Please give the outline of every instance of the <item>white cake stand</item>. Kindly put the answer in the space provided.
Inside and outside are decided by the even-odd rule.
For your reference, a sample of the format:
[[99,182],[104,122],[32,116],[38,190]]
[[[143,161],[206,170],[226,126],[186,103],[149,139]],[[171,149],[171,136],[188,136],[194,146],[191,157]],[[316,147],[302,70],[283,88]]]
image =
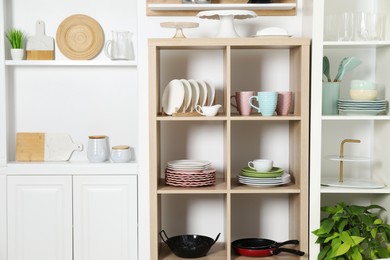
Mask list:
[[243,19],[254,18],[258,16],[254,11],[244,10],[211,10],[209,11],[202,11],[197,14],[198,17],[204,19],[215,19],[220,20],[219,28],[218,32],[216,36],[218,38],[238,38],[240,37],[237,33],[234,26],[234,19]]

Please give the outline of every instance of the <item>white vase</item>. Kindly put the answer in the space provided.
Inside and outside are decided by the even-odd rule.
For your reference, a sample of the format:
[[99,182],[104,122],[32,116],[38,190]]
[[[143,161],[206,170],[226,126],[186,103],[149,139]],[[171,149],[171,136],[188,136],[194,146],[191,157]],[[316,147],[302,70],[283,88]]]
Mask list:
[[24,56],[24,49],[11,49],[11,54],[12,60],[23,60]]

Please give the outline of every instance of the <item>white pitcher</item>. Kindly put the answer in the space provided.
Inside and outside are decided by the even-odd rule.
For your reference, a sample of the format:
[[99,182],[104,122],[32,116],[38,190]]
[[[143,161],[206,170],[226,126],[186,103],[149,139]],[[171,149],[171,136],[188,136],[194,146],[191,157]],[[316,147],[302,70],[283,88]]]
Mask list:
[[133,60],[134,58],[134,50],[132,40],[133,33],[132,33],[128,31],[112,31],[112,40],[108,40],[105,45],[104,51],[107,57],[111,59],[112,60]]

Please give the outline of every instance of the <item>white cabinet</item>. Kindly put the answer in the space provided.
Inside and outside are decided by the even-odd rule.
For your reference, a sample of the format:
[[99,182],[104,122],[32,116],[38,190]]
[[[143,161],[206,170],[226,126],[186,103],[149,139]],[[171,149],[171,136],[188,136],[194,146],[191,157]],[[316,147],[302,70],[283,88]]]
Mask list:
[[[390,126],[390,117],[387,110],[384,115],[372,116],[322,115],[322,58],[325,54],[330,60],[332,78],[336,75],[339,63],[343,57],[354,56],[362,60],[362,64],[354,70],[347,73],[341,83],[340,98],[349,99],[349,89],[351,80],[358,79],[373,81],[383,85],[383,99],[390,100],[388,64],[390,60],[390,41],[389,26],[387,26],[386,36],[384,40],[368,41],[355,40],[349,41],[328,41],[324,37],[325,21],[332,15],[347,12],[375,12],[390,15],[390,2],[385,0],[376,0],[372,1],[356,0],[341,1],[333,0],[313,1],[313,28],[312,55],[311,111],[310,170],[311,174],[310,185],[310,232],[318,228],[322,217],[320,207],[328,205],[334,205],[338,202],[344,201],[348,203],[361,205],[378,204],[388,209],[390,202],[390,179],[388,173],[390,169],[388,157],[390,150],[388,134]],[[339,163],[328,159],[329,155],[339,154],[340,144],[342,140],[347,138],[358,139],[362,142],[358,144],[346,144],[345,155],[369,157],[371,161],[365,162],[344,162],[344,177],[349,178],[366,180],[386,185],[386,188],[376,189],[349,188],[329,187],[321,186],[321,179],[326,178],[338,179]],[[315,243],[316,237],[311,233],[310,241],[312,256],[316,257],[320,248]],[[388,218],[390,213],[386,212],[384,217]]]
[[8,178],[7,184],[8,196],[8,260],[72,260],[72,176],[14,176]]
[[104,260],[108,259],[117,260],[130,260],[137,259],[137,184],[135,176],[74,176],[73,181],[74,193],[73,197],[74,209],[74,260]]
[[8,226],[8,260],[87,260],[91,259],[96,260],[104,259],[119,260],[134,260],[138,258],[137,229],[137,176],[7,176]]

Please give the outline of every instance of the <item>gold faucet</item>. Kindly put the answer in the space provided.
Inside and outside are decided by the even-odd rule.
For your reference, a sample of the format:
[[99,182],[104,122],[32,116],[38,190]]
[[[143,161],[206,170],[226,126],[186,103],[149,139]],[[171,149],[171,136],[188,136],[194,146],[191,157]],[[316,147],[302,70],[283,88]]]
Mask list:
[[343,166],[344,150],[344,144],[347,142],[357,143],[361,143],[361,140],[353,139],[345,139],[341,142],[340,147],[340,169],[339,182],[342,183],[343,183]]

